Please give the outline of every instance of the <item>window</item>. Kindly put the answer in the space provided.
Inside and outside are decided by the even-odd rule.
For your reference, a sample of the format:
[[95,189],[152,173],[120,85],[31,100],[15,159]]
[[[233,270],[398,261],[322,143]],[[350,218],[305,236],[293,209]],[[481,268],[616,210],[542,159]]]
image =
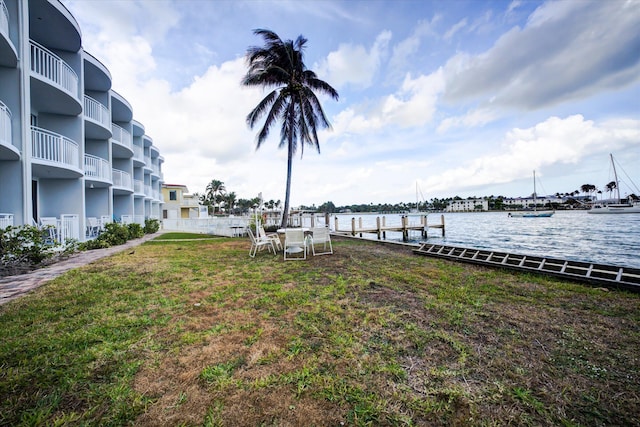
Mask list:
[[169,193],[169,197],[171,201],[176,201],[177,199],[177,191],[175,190],[171,190]]

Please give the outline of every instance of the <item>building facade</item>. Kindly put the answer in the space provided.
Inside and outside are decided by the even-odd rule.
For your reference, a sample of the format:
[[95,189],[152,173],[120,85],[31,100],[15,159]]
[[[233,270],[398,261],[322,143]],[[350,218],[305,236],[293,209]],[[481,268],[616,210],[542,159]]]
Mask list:
[[171,184],[163,184],[162,191],[164,202],[162,213],[162,219],[187,219],[208,218],[207,207],[200,204],[197,195],[188,194],[188,189],[185,185]]
[[6,225],[42,224],[42,218],[54,218],[72,228],[67,236],[83,241],[89,223],[94,220],[144,223],[147,218],[160,219],[162,210],[162,168],[163,158],[142,124],[134,119],[133,108],[125,98],[113,90],[110,72],[100,61],[82,48],[81,31],[75,19],[59,0],[0,0],[0,216]]

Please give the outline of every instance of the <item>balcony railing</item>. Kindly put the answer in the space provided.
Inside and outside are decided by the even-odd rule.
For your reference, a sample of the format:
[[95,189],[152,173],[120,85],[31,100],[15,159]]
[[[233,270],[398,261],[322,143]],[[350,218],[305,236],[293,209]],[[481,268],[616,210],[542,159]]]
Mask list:
[[5,104],[0,101],[0,143],[7,145],[12,145],[11,120],[11,112]]
[[71,95],[78,100],[78,77],[72,68],[56,55],[44,47],[33,41],[30,41],[31,61],[31,71],[50,81]]
[[112,122],[112,140],[122,145],[132,149],[132,138],[131,133],[119,126]]
[[144,192],[144,184],[142,180],[140,180],[134,179],[134,192],[143,194]]
[[110,163],[106,160],[102,158],[89,154],[85,154],[84,159],[84,166],[85,176],[95,178],[97,178],[108,181],[110,180],[110,175],[111,167]]
[[144,162],[144,155],[143,148],[139,146],[135,145],[133,147],[134,155],[134,159]]
[[8,39],[9,29],[8,23],[9,21],[9,16],[7,8],[4,2],[4,0],[0,0],[0,33],[4,34]]
[[113,187],[119,187],[133,190],[131,175],[127,172],[115,169],[112,169],[112,177]]
[[109,128],[110,121],[110,117],[109,110],[102,104],[89,96],[85,95],[84,98],[84,115],[89,118],[105,127],[105,128]]
[[31,130],[32,136],[32,158],[68,165],[79,169],[78,144],[72,140],[66,137],[51,131],[32,126]]

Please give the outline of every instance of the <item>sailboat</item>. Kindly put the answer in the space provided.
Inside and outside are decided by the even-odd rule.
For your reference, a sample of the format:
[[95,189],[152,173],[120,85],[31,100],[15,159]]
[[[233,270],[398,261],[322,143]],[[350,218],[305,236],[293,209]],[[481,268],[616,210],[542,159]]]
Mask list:
[[613,155],[610,152],[610,157],[614,175],[615,188],[617,199],[617,203],[598,203],[593,205],[591,209],[587,211],[590,214],[611,214],[634,213],[640,213],[640,202],[628,200],[624,204],[620,198],[619,183]]
[[[415,208],[412,208],[409,213],[409,216],[424,216],[428,214],[428,212],[424,212],[419,210],[419,193],[422,197],[422,193],[420,189],[419,188],[417,180],[416,183],[416,203]],[[422,198],[424,201],[424,196]]]
[[534,202],[534,206],[533,211],[516,212],[512,212],[508,213],[509,218],[510,217],[534,218],[545,217],[551,217],[555,213],[554,211],[550,212],[546,211],[547,212],[537,212],[537,195],[536,188],[535,169],[533,172],[533,182],[534,190],[533,194]]

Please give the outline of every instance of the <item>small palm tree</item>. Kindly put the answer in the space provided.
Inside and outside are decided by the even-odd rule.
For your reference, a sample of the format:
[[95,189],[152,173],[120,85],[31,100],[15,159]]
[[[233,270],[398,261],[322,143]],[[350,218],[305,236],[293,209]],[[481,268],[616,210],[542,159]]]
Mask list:
[[316,74],[307,68],[303,60],[303,53],[307,39],[300,35],[295,41],[289,40],[283,41],[275,32],[264,29],[258,29],[253,32],[264,40],[264,46],[249,47],[246,55],[248,70],[241,83],[246,86],[257,86],[274,89],[247,115],[246,122],[252,128],[261,117],[266,116],[265,121],[257,136],[257,150],[267,138],[271,129],[278,121],[282,122],[279,147],[288,147],[286,192],[281,226],[286,228],[290,203],[292,160],[300,141],[301,147],[301,158],[304,151],[304,145],[308,144],[320,151],[317,132],[318,128],[331,128],[330,124],[314,91],[324,93],[337,100],[339,95],[336,90],[327,83],[317,78]]
[[218,180],[213,180],[206,186],[206,197],[214,207],[214,215],[215,213],[215,203],[219,203],[220,197],[224,194],[226,190],[223,182]]

